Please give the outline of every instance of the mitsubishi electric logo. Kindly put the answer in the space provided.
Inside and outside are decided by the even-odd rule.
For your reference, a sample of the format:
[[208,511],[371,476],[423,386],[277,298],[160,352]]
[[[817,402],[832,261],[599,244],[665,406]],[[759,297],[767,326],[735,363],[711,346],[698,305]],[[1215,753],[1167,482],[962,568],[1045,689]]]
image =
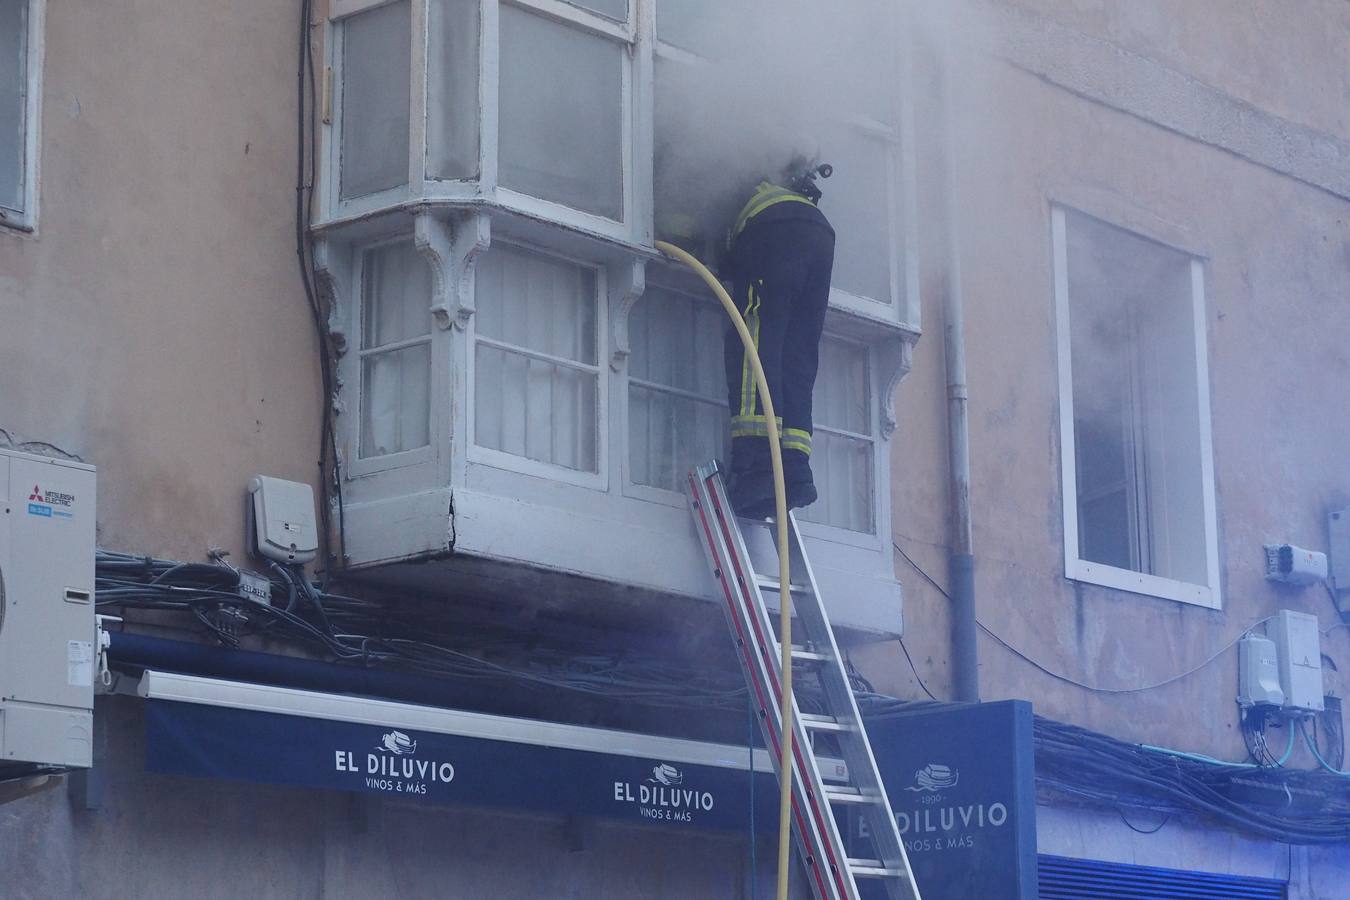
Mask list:
[[451,762],[416,758],[418,742],[403,732],[393,730],[382,733],[373,750],[366,753],[362,762],[353,750],[335,750],[334,767],[335,772],[364,775],[364,787],[370,790],[401,794],[427,794],[429,785],[450,783],[455,778],[455,768]]
[[930,763],[915,773],[914,785],[906,787],[905,791],[916,792],[931,792],[935,793],[955,787],[958,783],[960,772],[947,766],[934,763]]
[[31,515],[47,518],[73,518],[72,510],[75,500],[75,495],[54,491],[43,491],[39,485],[35,485],[28,496],[27,513]]
[[679,768],[667,763],[661,763],[652,767],[648,776],[637,784],[625,781],[614,781],[613,786],[613,798],[614,802],[635,804],[640,817],[647,820],[692,823],[699,812],[711,812],[716,802],[712,792],[684,786],[685,777]]

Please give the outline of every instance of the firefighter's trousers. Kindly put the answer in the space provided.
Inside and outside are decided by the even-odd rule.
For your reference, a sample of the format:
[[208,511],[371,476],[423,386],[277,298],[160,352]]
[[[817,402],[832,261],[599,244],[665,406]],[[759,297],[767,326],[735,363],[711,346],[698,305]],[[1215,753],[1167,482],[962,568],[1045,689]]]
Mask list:
[[[756,343],[779,421],[789,499],[815,498],[809,461],[812,442],[812,394],[818,368],[819,346],[828,302],[834,254],[834,235],[827,225],[813,220],[793,218],[750,223],[737,238],[734,250],[734,298]],[[746,500],[772,500],[767,424],[750,363],[735,329],[728,329],[725,340],[725,356],[731,416],[733,485],[739,483],[742,506]]]

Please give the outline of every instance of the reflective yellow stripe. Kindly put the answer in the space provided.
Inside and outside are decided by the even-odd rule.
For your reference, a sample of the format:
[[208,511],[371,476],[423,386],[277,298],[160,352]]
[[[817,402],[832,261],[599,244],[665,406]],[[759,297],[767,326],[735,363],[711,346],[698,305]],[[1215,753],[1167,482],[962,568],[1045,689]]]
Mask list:
[[[767,418],[762,415],[734,416],[731,421],[731,429],[734,437],[760,436],[768,437],[768,431]],[[782,422],[781,417],[776,417],[776,422],[779,426],[780,434],[782,431]]]
[[[754,416],[757,397],[757,387],[748,350],[743,356],[740,414],[744,416]],[[751,334],[753,345],[758,353],[760,337],[760,319],[759,314],[760,300],[753,284],[748,286],[746,312],[745,316],[747,327]]]
[[753,218],[771,206],[783,202],[799,202],[815,205],[805,196],[765,181],[760,183],[755,192],[737,217],[729,238],[729,244],[741,233]]
[[812,449],[812,434],[806,430],[786,427],[783,431],[781,446],[785,449],[797,450],[809,456]]

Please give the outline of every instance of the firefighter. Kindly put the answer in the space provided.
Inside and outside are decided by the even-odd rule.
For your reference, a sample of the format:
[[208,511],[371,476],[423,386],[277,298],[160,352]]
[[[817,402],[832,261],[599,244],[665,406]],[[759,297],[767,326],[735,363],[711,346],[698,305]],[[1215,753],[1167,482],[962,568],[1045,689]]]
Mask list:
[[[818,369],[819,347],[828,302],[835,247],[835,232],[818,205],[821,195],[815,177],[828,178],[832,171],[829,165],[815,165],[798,158],[786,169],[782,185],[762,180],[740,212],[728,234],[728,254],[722,271],[733,283],[733,296],[756,344],[779,422],[788,508],[809,506],[817,497],[810,466],[812,442],[812,392]],[[730,500],[738,515],[757,519],[773,515],[775,502],[766,419],[746,349],[734,328],[729,328],[725,338],[725,359],[731,417],[732,446]]]

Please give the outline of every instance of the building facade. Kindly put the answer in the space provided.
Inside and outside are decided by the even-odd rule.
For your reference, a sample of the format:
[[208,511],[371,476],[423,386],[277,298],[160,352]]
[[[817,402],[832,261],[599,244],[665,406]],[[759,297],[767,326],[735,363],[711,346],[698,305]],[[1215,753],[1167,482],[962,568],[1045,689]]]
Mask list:
[[[721,312],[696,281],[653,249],[664,238],[716,257],[725,200],[799,151],[835,165],[823,203],[840,239],[816,396],[814,466],[822,495],[802,524],[832,618],[857,670],[883,694],[954,699],[964,676],[984,700],[1029,699],[1039,714],[1131,741],[1234,761],[1245,756],[1235,641],[1283,608],[1318,616],[1325,692],[1337,697],[1350,639],[1321,585],[1300,590],[1265,581],[1265,543],[1328,550],[1327,514],[1350,506],[1350,426],[1342,415],[1350,324],[1350,9],[1337,0],[1254,4],[1008,0],[954,4],[860,2],[843,15],[798,3],[703,9],[662,0],[354,0],[219,5],[0,0],[0,439],[2,446],[75,456],[98,467],[98,547],[135,556],[267,568],[247,557],[246,484],[259,473],[314,485],[326,538],[314,577],[457,639],[456,651],[540,678],[453,682],[451,705],[479,712],[745,747],[745,711],[700,700],[739,678],[680,489],[686,470],[726,446]],[[768,897],[770,850],[739,831],[672,830],[522,804],[452,805],[146,772],[146,701],[123,689],[96,701],[93,775],[0,806],[0,851],[14,896],[257,896]],[[1344,845],[1308,846],[1042,790],[1036,812],[1039,851],[1049,857],[1268,879],[1296,900],[1344,896],[1350,856]],[[557,684],[598,655],[667,679],[661,695],[623,701]],[[951,556],[973,555],[978,667],[953,637]],[[126,609],[126,633],[218,645],[211,629],[184,612]],[[950,462],[953,408],[968,422],[969,508]],[[264,634],[242,642],[251,651],[332,657]],[[1317,766],[1300,745],[1288,765]]]

